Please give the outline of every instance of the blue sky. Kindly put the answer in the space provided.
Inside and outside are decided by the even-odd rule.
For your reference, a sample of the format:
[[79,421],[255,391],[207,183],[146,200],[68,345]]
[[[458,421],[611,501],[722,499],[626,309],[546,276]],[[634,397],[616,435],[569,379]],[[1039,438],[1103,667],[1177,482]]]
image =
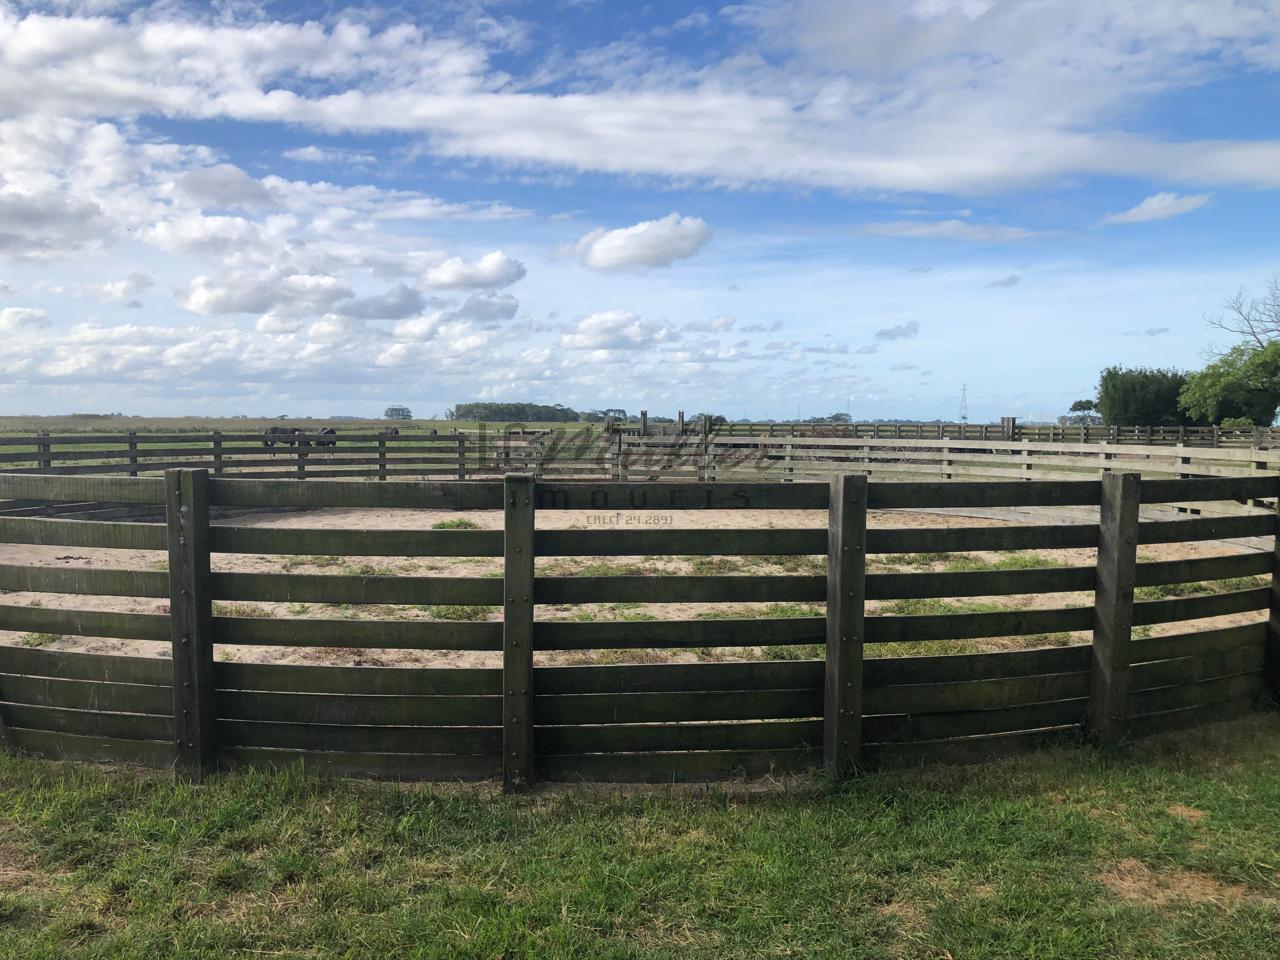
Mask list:
[[972,418],[1053,417],[1091,390],[1100,368],[1115,363],[1195,368],[1214,339],[1204,319],[1240,288],[1260,294],[1277,271],[1280,164],[1280,4],[1270,0],[1039,0],[805,0],[732,4],[454,1],[384,5],[116,3],[0,4],[0,413],[376,414],[393,402],[430,416],[458,402],[485,398],[780,418],[848,410],[858,417],[954,418],[965,383]]

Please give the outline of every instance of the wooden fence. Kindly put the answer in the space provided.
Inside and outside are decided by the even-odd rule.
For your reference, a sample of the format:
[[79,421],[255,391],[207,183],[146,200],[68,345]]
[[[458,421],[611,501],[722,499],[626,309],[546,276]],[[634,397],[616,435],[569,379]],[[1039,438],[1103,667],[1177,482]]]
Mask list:
[[[0,603],[0,629],[168,642],[172,658],[102,656],[0,645],[0,743],[44,756],[143,763],[197,777],[218,767],[304,763],[331,772],[399,778],[501,779],[512,790],[543,780],[672,781],[777,773],[823,765],[842,776],[855,768],[996,756],[1087,734],[1101,741],[1200,723],[1249,710],[1280,686],[1275,550],[1158,562],[1136,562],[1136,545],[1275,535],[1279,477],[1147,481],[1128,473],[1081,481],[880,483],[845,474],[824,483],[697,483],[557,482],[513,474],[501,481],[333,482],[218,478],[203,470],[173,469],[160,478],[0,476],[0,497],[143,504],[165,510],[166,523],[0,517],[0,542],[168,552],[168,571],[0,564],[0,590],[168,599],[169,613],[126,613]],[[503,510],[504,530],[356,530],[247,528],[210,523],[213,508],[245,506]],[[535,571],[536,556],[827,555],[827,575],[549,576]],[[222,553],[423,557],[503,557],[502,578],[211,572],[211,555]],[[732,510],[742,515],[777,509],[827,510],[827,529],[537,528],[540,511]],[[384,668],[219,662],[216,645],[501,651],[501,668]],[[807,602],[826,605],[819,617],[606,621],[539,619],[539,606],[615,602],[690,603]],[[1097,548],[1097,565],[967,572],[867,573],[868,554],[1067,548]],[[501,605],[501,623],[215,614],[214,601]],[[869,510],[1032,507],[1100,508],[1091,523],[992,527],[867,529]],[[535,651],[736,648],[793,649],[799,660],[535,667]],[[1091,590],[1093,605],[970,613],[869,615],[867,600],[1065,593]],[[1091,630],[1092,643],[993,653],[878,657],[884,645]],[[1265,515],[1139,521],[1139,506],[1224,500],[1269,501]],[[1135,587],[1266,576],[1258,585],[1204,595],[1134,601]],[[1139,639],[1132,627],[1203,619],[1256,612],[1256,622]]]
[[793,422],[730,422],[710,427],[703,421],[667,423],[612,424],[613,430],[629,436],[692,436],[710,429],[720,437],[832,437],[852,439],[897,440],[1008,440],[1057,443],[1098,443],[1208,447],[1269,447],[1280,443],[1280,428],[1266,427],[1224,428],[1213,426],[1136,426],[1025,424],[1006,417],[1001,423],[892,422],[835,423]]

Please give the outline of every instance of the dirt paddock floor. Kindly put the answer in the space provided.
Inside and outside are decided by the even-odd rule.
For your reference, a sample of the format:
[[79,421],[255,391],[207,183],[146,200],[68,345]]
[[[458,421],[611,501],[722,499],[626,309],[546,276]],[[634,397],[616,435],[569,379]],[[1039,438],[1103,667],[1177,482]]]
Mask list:
[[[824,574],[826,557],[624,557],[538,558],[537,573],[551,576]],[[214,554],[214,571],[287,572],[322,574],[501,577],[502,558],[270,556]],[[541,529],[702,529],[740,527],[787,529],[826,527],[825,510],[629,512],[545,511],[537,515]],[[328,529],[431,529],[444,522],[469,521],[481,529],[501,529],[502,512],[363,509],[321,509],[234,517],[216,522],[237,526]],[[500,652],[247,646],[219,645],[215,655],[220,660],[285,663],[413,666],[500,666]],[[630,604],[539,605],[538,619],[622,620],[821,616],[822,604]],[[501,620],[501,607],[267,603],[216,602],[216,615],[364,620]],[[950,571],[1094,565],[1092,548],[1030,551],[871,555],[868,572]],[[818,646],[677,650],[611,650],[540,652],[537,663],[556,664],[798,658],[822,655]],[[168,562],[164,552],[0,544],[0,564],[164,570]],[[867,615],[958,613],[1092,605],[1089,592],[868,602]],[[901,656],[1005,650],[1088,642],[1087,633],[1057,633],[973,640],[867,645],[867,656]],[[168,643],[0,632],[0,643],[107,654],[169,656]],[[166,614],[166,600],[0,591],[0,604]],[[874,511],[868,525],[882,528],[1008,526],[1023,522],[911,511]],[[1163,560],[1243,553],[1249,549],[1238,544],[1190,543],[1139,547],[1139,560]],[[1217,592],[1263,584],[1259,577],[1139,589],[1139,599]],[[1135,628],[1135,638],[1260,621],[1265,610],[1204,620]]]

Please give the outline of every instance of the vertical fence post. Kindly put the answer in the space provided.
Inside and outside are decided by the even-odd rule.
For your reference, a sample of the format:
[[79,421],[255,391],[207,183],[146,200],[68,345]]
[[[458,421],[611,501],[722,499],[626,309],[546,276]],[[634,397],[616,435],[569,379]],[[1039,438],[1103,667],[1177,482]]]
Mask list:
[[223,441],[221,430],[214,430],[212,433],[212,446],[213,470],[216,475],[221,475],[224,473],[223,452],[222,453]]
[[38,463],[39,467],[43,469],[50,469],[52,465],[51,454],[51,443],[48,431],[40,431],[37,435]]
[[296,475],[298,479],[303,479],[305,476],[307,450],[306,441],[299,439],[296,442]]
[[457,435],[457,479],[461,481],[467,479],[466,448],[466,435],[460,432]]
[[865,554],[867,507],[867,481],[864,475],[840,474],[830,480],[826,625],[826,655],[824,693],[824,766],[831,773],[841,776],[851,772],[859,762],[862,744],[863,682],[863,624],[865,592]]
[[377,455],[378,461],[377,465],[379,481],[385,481],[388,475],[387,452],[387,441],[385,437],[380,435],[377,440]]
[[129,438],[127,443],[129,468],[128,475],[132,477],[138,477],[138,444],[136,431],[130,430],[127,434]]
[[197,780],[216,767],[216,754],[213,670],[212,611],[210,576],[208,470],[173,469],[165,471],[166,509],[168,540],[174,712],[175,755],[177,772]]
[[1102,743],[1115,743],[1123,738],[1128,708],[1128,698],[1140,492],[1140,473],[1127,472],[1106,474],[1101,477],[1100,532],[1096,571],[1095,608],[1087,730],[1091,738]]
[[1273,547],[1273,569],[1269,609],[1268,633],[1264,659],[1264,674],[1267,690],[1275,703],[1280,704],[1280,495],[1274,507],[1277,521]]
[[504,479],[504,516],[503,707],[503,786],[505,793],[527,789],[534,782],[532,657],[533,623],[535,481],[528,474],[507,474]]

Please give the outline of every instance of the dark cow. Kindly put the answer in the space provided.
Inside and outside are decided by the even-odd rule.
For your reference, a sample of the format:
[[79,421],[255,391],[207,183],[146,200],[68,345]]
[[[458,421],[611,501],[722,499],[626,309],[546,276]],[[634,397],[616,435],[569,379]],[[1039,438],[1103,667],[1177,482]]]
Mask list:
[[399,428],[391,427],[381,430],[378,435],[381,437],[390,437],[399,436]]
[[289,439],[292,435],[302,431],[293,428],[278,426],[274,426],[266,429],[264,433],[263,446],[269,448],[273,448],[277,443],[287,446],[292,446],[296,441]]
[[332,448],[336,446],[336,429],[332,428],[326,428],[320,431],[320,439],[315,441],[316,447],[325,447]]

